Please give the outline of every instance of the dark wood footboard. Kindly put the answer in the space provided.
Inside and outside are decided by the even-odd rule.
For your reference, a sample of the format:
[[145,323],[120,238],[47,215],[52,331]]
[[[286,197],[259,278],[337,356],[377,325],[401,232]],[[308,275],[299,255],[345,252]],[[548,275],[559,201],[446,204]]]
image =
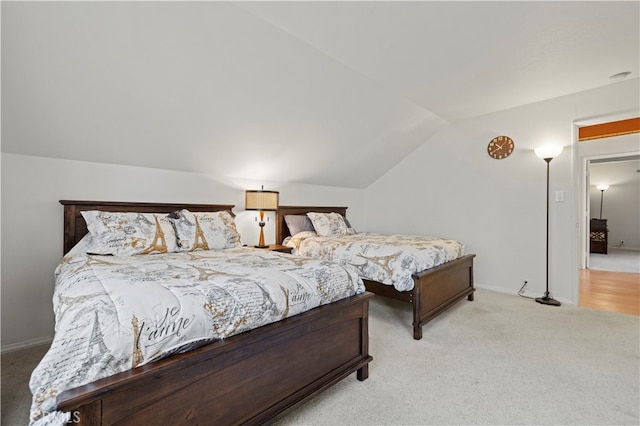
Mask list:
[[422,326],[442,312],[460,300],[466,297],[471,302],[474,298],[473,260],[476,254],[470,254],[431,269],[413,275],[414,283],[413,290],[404,292],[398,291],[392,286],[369,280],[364,280],[367,290],[379,295],[411,303],[413,307],[413,338],[419,341],[422,337]]
[[470,301],[474,300],[473,261],[475,254],[470,254],[421,273],[414,276],[413,330],[414,339],[422,339],[422,326],[458,301],[466,297]]
[[370,292],[310,310],[307,312],[221,341],[217,341],[190,352],[174,356],[64,392],[58,398],[58,410],[72,413],[71,422],[82,425],[139,424],[260,424],[283,412],[316,392],[326,388],[356,371],[358,380],[365,380],[368,375],[368,364],[372,359],[368,352],[368,308]]

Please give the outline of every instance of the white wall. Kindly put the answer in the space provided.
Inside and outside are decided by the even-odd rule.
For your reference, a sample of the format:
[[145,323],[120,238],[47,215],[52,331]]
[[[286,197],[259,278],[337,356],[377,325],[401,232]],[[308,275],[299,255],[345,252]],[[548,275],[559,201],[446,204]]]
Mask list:
[[[577,304],[577,200],[576,193],[578,175],[574,139],[574,121],[626,111],[638,111],[638,78],[597,89],[496,113],[454,124],[442,130],[366,190],[366,227],[371,230],[385,232],[407,232],[456,238],[465,243],[467,252],[476,254],[475,277],[478,286],[515,294],[527,279],[529,295],[540,296],[545,290],[546,174],[546,163],[535,156],[533,150],[547,140],[553,140],[565,146],[564,152],[550,163],[550,188],[552,200],[556,191],[563,191],[564,202],[550,202],[550,291],[556,299]],[[491,159],[485,150],[492,137],[506,135],[514,139],[517,148],[511,156],[502,160]]]
[[[349,216],[356,227],[363,223],[364,190],[360,190],[286,183],[238,181],[232,182],[206,175],[155,169],[63,160],[3,153],[1,160],[2,219],[1,264],[1,294],[2,350],[49,340],[53,334],[53,317],[52,298],[54,281],[53,272],[62,255],[63,207],[58,203],[60,199],[234,204],[238,227],[244,244],[257,244],[258,227],[254,220],[255,212],[244,212],[244,189],[259,189],[261,183],[268,189],[280,191],[280,204],[349,205]],[[266,243],[275,243],[275,223],[271,213],[271,220],[265,230]]]

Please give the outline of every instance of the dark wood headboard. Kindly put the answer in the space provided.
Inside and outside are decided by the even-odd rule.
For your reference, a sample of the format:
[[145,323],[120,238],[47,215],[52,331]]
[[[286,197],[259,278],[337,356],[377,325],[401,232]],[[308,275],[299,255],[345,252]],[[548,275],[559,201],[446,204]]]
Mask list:
[[63,253],[65,254],[87,234],[87,225],[80,212],[93,210],[119,212],[165,213],[170,213],[176,210],[185,209],[196,212],[209,212],[227,210],[232,213],[233,205],[205,204],[154,203],[140,202],[119,202],[85,201],[60,200],[60,203],[64,205],[64,216]]
[[310,206],[279,206],[276,215],[276,243],[281,244],[286,237],[290,236],[290,232],[284,219],[285,215],[304,215],[309,212],[328,213],[334,212],[339,213],[345,218],[347,207]]

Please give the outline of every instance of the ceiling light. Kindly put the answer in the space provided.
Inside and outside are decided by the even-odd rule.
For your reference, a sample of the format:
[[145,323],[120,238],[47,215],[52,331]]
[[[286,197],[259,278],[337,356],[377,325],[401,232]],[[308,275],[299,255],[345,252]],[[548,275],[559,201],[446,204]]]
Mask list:
[[631,73],[631,71],[624,71],[610,76],[609,79],[612,80],[622,80],[629,76]]

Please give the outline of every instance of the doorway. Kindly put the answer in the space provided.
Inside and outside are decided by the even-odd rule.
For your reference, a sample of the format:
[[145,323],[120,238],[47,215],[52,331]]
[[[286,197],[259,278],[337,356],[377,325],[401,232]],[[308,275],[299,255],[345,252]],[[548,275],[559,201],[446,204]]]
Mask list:
[[[640,151],[603,153],[584,155],[594,151],[593,146],[581,152],[579,145],[578,150],[583,165],[581,180],[582,193],[581,200],[580,249],[580,265],[578,277],[578,305],[597,309],[636,315],[640,315],[640,199]],[[593,223],[605,226],[605,250],[593,242],[593,235],[590,229]],[[635,149],[639,146],[640,135],[628,135]],[[601,144],[601,147],[614,147],[610,144]],[[609,185],[597,189],[602,184]]]
[[589,159],[588,163],[589,197],[588,205],[590,213],[589,217],[590,228],[588,236],[590,240],[590,248],[586,267],[590,269],[624,272],[640,273],[640,155],[628,155],[616,157]]

